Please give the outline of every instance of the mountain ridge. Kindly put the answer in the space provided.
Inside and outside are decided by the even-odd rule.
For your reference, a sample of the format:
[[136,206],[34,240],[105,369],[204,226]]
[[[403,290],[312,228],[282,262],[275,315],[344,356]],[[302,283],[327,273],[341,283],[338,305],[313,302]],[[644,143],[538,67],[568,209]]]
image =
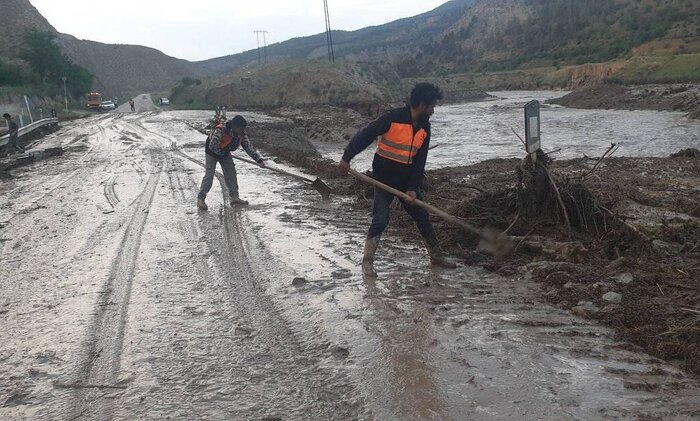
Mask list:
[[[700,2],[685,0],[667,0],[663,2],[623,0],[591,0],[584,2],[569,0],[451,0],[428,12],[390,22],[353,31],[333,31],[335,57],[339,63],[380,63],[383,68],[401,78],[441,77],[465,73],[480,75],[492,72],[523,71],[544,67],[558,81],[567,79],[558,74],[561,67],[618,60],[609,70],[592,75],[585,69],[575,70],[576,82],[557,82],[559,87],[594,83],[602,78],[616,78],[633,81],[700,81],[700,71],[692,70],[700,60]],[[167,91],[184,78],[207,79],[206,85],[215,87],[228,83],[235,72],[259,70],[257,50],[193,62],[169,56],[153,48],[131,45],[104,44],[58,33],[28,0],[4,0],[8,3],[0,17],[0,56],[7,57],[20,46],[22,33],[34,29],[59,35],[57,42],[72,60],[95,74],[95,86],[111,95]],[[269,65],[289,63],[324,63],[327,52],[325,32],[310,36],[293,38],[267,47]]]

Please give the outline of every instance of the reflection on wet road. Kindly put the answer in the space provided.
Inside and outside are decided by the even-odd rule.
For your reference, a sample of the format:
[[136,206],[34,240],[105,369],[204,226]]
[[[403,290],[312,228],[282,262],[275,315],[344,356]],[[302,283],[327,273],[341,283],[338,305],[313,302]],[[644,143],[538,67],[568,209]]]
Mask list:
[[[543,303],[528,280],[504,278],[467,266],[450,272],[431,268],[419,241],[402,240],[390,229],[380,245],[377,280],[362,278],[358,265],[369,215],[358,213],[345,197],[323,202],[315,191],[293,180],[247,164],[237,164],[242,196],[252,204],[232,210],[219,183],[208,196],[209,212],[198,212],[194,205],[202,174],[202,135],[191,129],[186,120],[208,115],[195,112],[106,114],[70,124],[45,140],[46,146],[61,145],[67,148],[65,156],[16,170],[12,179],[0,182],[0,246],[2,250],[0,313],[0,418],[5,419],[334,419],[421,420],[592,419],[650,417],[687,419],[700,405],[697,383],[677,370],[617,342],[610,331]],[[268,117],[250,113],[248,119]]]

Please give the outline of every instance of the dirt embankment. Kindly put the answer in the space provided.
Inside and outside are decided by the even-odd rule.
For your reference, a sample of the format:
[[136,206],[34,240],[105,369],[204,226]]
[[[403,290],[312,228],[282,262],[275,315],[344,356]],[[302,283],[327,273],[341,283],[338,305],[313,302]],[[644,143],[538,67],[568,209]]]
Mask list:
[[597,109],[653,110],[662,111],[677,111],[686,112],[690,118],[700,119],[700,85],[685,84],[628,86],[610,83],[604,83],[578,89],[563,97],[548,102],[574,108]]
[[[303,111],[295,108],[286,108],[275,110],[272,114],[290,120],[293,126],[302,130],[308,140],[319,142],[344,144],[356,133],[357,129],[367,123],[368,116],[372,118],[377,116],[387,107],[376,105],[368,109],[361,111],[354,109],[327,106],[305,107]],[[313,145],[307,145],[313,149]]]
[[[601,160],[586,158],[550,162],[549,171],[560,192],[561,201],[551,192],[536,203],[539,208],[532,212],[533,201],[528,199],[522,161],[518,159],[492,160],[470,166],[428,171],[424,185],[428,202],[475,225],[491,227],[512,236],[515,250],[504,258],[496,258],[479,248],[479,239],[438,219],[434,220],[443,247],[466,264],[478,265],[505,275],[531,278],[540,283],[543,296],[551,302],[584,317],[596,319],[616,330],[621,338],[658,357],[676,363],[691,373],[700,374],[700,208],[700,151],[689,150],[679,156],[666,158],[608,158]],[[288,148],[282,155],[285,160],[305,168],[324,179],[334,190],[335,194],[355,196],[357,208],[370,212],[372,190],[363,184],[339,175],[334,162]],[[404,212],[395,211],[390,229],[396,234],[418,240],[413,223]]]

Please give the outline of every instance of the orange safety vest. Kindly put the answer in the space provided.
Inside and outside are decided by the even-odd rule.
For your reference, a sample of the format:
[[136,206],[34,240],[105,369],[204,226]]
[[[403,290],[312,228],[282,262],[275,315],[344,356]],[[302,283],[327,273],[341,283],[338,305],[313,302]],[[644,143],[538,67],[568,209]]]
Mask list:
[[222,133],[222,135],[219,144],[219,149],[222,150],[227,147],[233,142],[233,138],[225,131],[225,126],[224,124],[220,124],[215,127],[220,129]]
[[392,122],[389,130],[383,135],[378,140],[376,153],[385,158],[407,165],[412,163],[415,156],[423,144],[427,136],[427,132],[422,128],[418,130],[414,135],[413,130],[413,125],[409,123]]

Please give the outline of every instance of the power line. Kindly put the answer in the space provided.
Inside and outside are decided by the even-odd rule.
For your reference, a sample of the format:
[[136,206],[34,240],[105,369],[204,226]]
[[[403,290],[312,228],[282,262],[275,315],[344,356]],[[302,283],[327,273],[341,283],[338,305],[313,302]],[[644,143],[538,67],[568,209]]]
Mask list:
[[327,0],[323,0],[326,27],[326,32],[327,44],[328,48],[329,62],[334,62],[334,54],[332,36],[330,21],[328,6]]
[[[255,30],[253,31],[256,35],[257,42],[258,58],[258,64],[262,64],[262,55],[264,55],[264,61],[267,65],[268,59],[267,61],[266,42],[266,36],[267,30]],[[260,43],[260,37],[261,33],[263,38],[263,44],[262,49]]]

